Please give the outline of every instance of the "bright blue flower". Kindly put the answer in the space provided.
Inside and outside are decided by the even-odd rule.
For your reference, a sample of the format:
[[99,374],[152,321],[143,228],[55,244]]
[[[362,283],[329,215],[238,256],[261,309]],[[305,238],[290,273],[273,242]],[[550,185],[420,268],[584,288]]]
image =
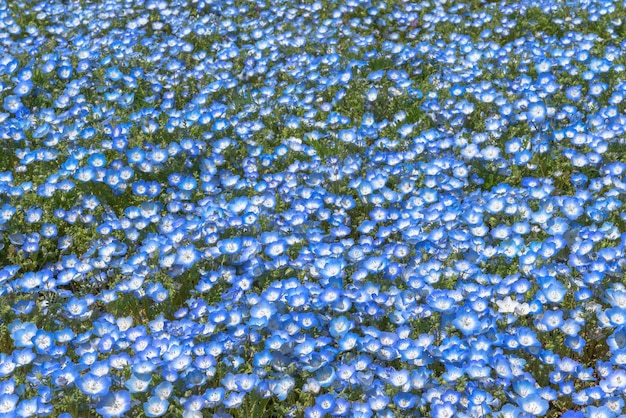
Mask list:
[[62,80],[69,80],[72,76],[73,72],[73,68],[69,65],[64,65],[60,67],[59,67],[57,71],[57,73],[58,77]]
[[19,397],[12,393],[4,393],[0,395],[0,413],[4,416],[10,417],[11,416],[15,416],[16,408],[19,401]]
[[209,389],[204,393],[203,397],[208,403],[208,408],[215,408],[216,406],[221,404],[225,397],[225,392],[224,388],[220,387],[215,389]]
[[96,407],[96,411],[104,417],[106,418],[123,416],[130,408],[131,394],[126,391],[120,391],[118,392],[109,392],[99,401]]
[[526,413],[535,416],[544,416],[547,412],[549,408],[549,403],[545,400],[535,393],[532,393],[527,396],[518,399],[517,402],[521,410]]
[[230,409],[237,408],[241,406],[245,397],[246,393],[240,392],[231,392],[227,398],[223,400],[222,404],[223,404],[225,408]]
[[87,160],[88,164],[92,167],[97,168],[101,168],[105,166],[107,162],[105,157],[103,154],[99,153],[93,153]]
[[77,387],[81,390],[81,392],[89,396],[98,397],[106,395],[108,393],[111,383],[111,379],[107,376],[100,377],[91,373],[87,373],[83,376],[78,378],[76,382]]
[[126,381],[124,385],[131,393],[146,392],[150,383],[152,379],[149,375],[136,374],[132,374],[130,379]]
[[69,301],[64,304],[65,313],[71,318],[75,319],[84,318],[90,315],[91,311],[87,311],[89,307],[86,299],[79,299],[73,296]]
[[52,346],[53,342],[53,337],[52,333],[50,333],[44,330],[38,330],[32,340],[37,352],[42,354],[47,353],[48,349]]
[[13,91],[15,95],[19,97],[23,97],[29,94],[33,88],[33,84],[31,80],[26,80],[18,83],[15,87]]
[[537,102],[532,104],[528,106],[527,118],[529,122],[536,123],[540,123],[544,121],[546,116],[546,108],[543,103]]
[[16,302],[11,308],[16,315],[26,315],[32,312],[32,311],[35,307],[35,302],[31,300],[23,300]]
[[143,403],[144,411],[147,417],[159,417],[164,415],[167,411],[169,407],[169,403],[167,400],[159,398],[158,396],[153,396],[148,399],[148,401]]
[[261,301],[250,309],[250,326],[257,328],[263,328],[267,324],[270,319],[276,312],[276,307],[272,304],[265,301]]
[[456,314],[455,318],[452,322],[454,326],[458,329],[465,335],[471,335],[476,333],[481,329],[482,325],[478,316],[473,312],[468,310],[464,310]]
[[560,310],[546,310],[544,313],[540,323],[545,327],[545,331],[551,331],[558,328],[562,326],[564,322],[563,317],[563,312]]
[[[18,417],[29,417],[34,416],[38,414],[43,414],[42,408],[39,408],[39,406],[42,401],[40,397],[35,397],[30,399],[25,399],[20,402],[18,407],[16,413]],[[72,418],[70,416],[65,418]]]
[[317,371],[316,376],[317,381],[321,387],[329,387],[335,381],[336,377],[336,373],[334,367],[330,366],[325,366]]
[[221,253],[227,255],[233,255],[239,252],[241,245],[241,239],[237,237],[232,238],[221,240],[223,241],[218,242],[218,247]]
[[277,396],[278,400],[283,401],[287,398],[288,395],[295,386],[295,381],[292,377],[286,376],[281,379],[281,380],[273,382],[271,385],[271,389],[273,393]]
[[436,404],[431,407],[431,416],[437,418],[446,418],[455,416],[457,411],[455,407],[449,402],[445,402],[440,404]]
[[575,197],[565,197],[562,202],[561,210],[565,216],[571,220],[575,220],[579,218],[584,212],[585,208],[582,200]]
[[33,324],[28,322],[24,323],[18,320],[17,320],[9,325],[9,331],[16,347],[31,347],[34,345],[32,341],[38,331],[37,327]]
[[313,405],[315,406],[305,408],[304,415],[305,418],[322,418],[327,412],[319,405]]
[[338,316],[340,317],[333,318],[330,322],[329,327],[329,331],[332,336],[337,337],[342,337],[347,334],[354,325],[354,323],[344,316]]
[[187,245],[189,246],[180,247],[177,252],[176,263],[180,265],[185,268],[190,268],[200,259],[200,254],[197,250],[194,245]]

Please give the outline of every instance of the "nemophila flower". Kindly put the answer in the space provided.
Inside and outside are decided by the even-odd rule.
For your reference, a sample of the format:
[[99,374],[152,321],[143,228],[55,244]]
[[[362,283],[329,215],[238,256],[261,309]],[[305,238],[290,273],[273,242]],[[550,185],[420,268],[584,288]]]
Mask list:
[[517,399],[517,402],[521,410],[526,413],[535,416],[544,416],[548,410],[549,406],[548,402],[539,396],[538,394],[532,393],[525,397]]
[[482,325],[478,316],[473,311],[465,310],[457,313],[455,318],[452,322],[455,327],[465,335],[471,335],[476,333],[481,329]]
[[209,389],[204,393],[203,398],[208,402],[208,407],[213,408],[220,404],[225,397],[225,389],[222,387],[213,389]]
[[36,334],[38,330],[35,324],[27,322],[23,323],[17,320],[9,325],[9,331],[16,347],[31,347],[34,345],[32,341]]
[[288,376],[286,376],[278,381],[272,382],[270,386],[272,392],[276,395],[278,400],[283,401],[285,400],[295,385],[295,380]]
[[11,393],[4,393],[0,395],[0,413],[6,416],[15,416],[16,410],[17,405],[19,401],[19,396],[15,394]]
[[611,350],[620,350],[626,347],[626,331],[623,327],[619,327],[607,338],[606,342]]
[[70,318],[77,319],[84,319],[90,316],[91,312],[89,309],[89,304],[85,298],[81,299],[76,298],[72,297],[69,301],[64,304],[64,311]]
[[33,82],[30,80],[23,80],[25,81],[21,81],[17,84],[13,90],[14,94],[19,97],[23,97],[29,94],[31,91],[33,87]]
[[144,411],[147,417],[159,417],[164,415],[167,411],[169,407],[169,403],[167,400],[159,398],[158,396],[153,396],[148,399],[148,401],[143,403]]
[[20,96],[16,95],[8,95],[10,96],[6,96],[4,100],[4,104],[3,108],[8,112],[14,114],[18,113],[23,107],[22,100],[21,102]]
[[235,238],[231,238],[223,240],[218,243],[218,248],[221,253],[227,255],[232,255],[236,254],[240,251],[241,247],[241,239],[236,237]]
[[95,375],[91,373],[87,373],[83,376],[78,378],[76,382],[77,387],[81,390],[81,392],[89,396],[93,396],[97,397],[102,396],[108,393],[111,382],[111,379],[107,376],[101,377]]
[[125,382],[125,387],[132,393],[145,392],[147,390],[152,378],[148,375],[136,374],[132,374],[130,379]]
[[260,301],[250,309],[250,326],[257,328],[261,328],[265,326],[270,319],[276,312],[276,307],[272,304],[265,301]]
[[431,407],[431,416],[438,418],[450,418],[454,417],[458,410],[449,402],[444,402],[442,403],[436,404]]
[[200,258],[200,254],[197,250],[192,244],[187,246],[179,248],[176,255],[176,263],[184,267],[185,268],[189,268],[193,266]]
[[116,392],[109,392],[101,398],[96,407],[96,411],[104,417],[106,418],[123,416],[130,408],[131,398],[130,393],[126,391],[120,391]]
[[563,312],[560,310],[546,310],[544,313],[542,318],[540,322],[544,327],[543,331],[551,331],[558,328],[564,324],[563,316]]
[[21,400],[16,411],[17,417],[29,417],[34,416],[38,413],[42,414],[45,413],[42,408],[39,407],[42,402],[40,397],[33,397],[35,398]]

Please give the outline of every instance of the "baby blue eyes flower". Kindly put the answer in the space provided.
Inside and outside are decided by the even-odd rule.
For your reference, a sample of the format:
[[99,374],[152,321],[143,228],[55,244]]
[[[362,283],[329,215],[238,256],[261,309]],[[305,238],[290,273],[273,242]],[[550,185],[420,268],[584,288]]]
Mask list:
[[125,382],[125,386],[131,393],[146,392],[152,379],[150,375],[136,374],[132,374],[131,378]]
[[4,104],[3,108],[8,112],[14,114],[18,112],[23,106],[23,105],[20,99],[20,96],[16,95],[8,95],[10,96],[6,96],[4,100]]
[[330,323],[330,327],[329,330],[331,334],[336,337],[342,337],[354,326],[353,322],[344,316],[340,316],[340,317],[332,319]]
[[366,99],[370,102],[375,102],[378,96],[378,90],[375,88],[370,88],[366,93]]
[[273,382],[271,385],[271,391],[277,396],[278,400],[283,401],[285,400],[295,385],[295,381],[292,377],[286,376],[281,379],[281,380]]
[[237,238],[231,238],[220,241],[218,245],[219,250],[222,254],[231,255],[238,253],[241,247],[241,240]]
[[64,80],[68,80],[72,77],[73,71],[72,67],[68,65],[62,65],[57,71],[57,73],[60,79]]
[[96,411],[104,417],[106,418],[121,417],[130,409],[131,399],[131,394],[127,391],[120,391],[116,392],[109,392],[101,398],[96,407]]
[[95,153],[90,156],[87,160],[88,164],[93,167],[97,168],[104,167],[106,164],[106,159],[104,155],[99,153]]
[[537,394],[533,393],[525,397],[518,399],[517,402],[519,406],[522,411],[533,416],[544,416],[547,412],[549,408],[549,403]]
[[474,312],[470,311],[465,311],[457,314],[455,318],[452,322],[456,328],[460,331],[465,335],[471,335],[479,331],[482,326],[479,318]]
[[107,376],[102,377],[89,373],[88,373],[83,376],[79,378],[76,382],[77,387],[85,394],[89,396],[95,396],[97,397],[102,396],[108,393],[111,383],[111,379]]
[[17,405],[19,401],[19,397],[17,395],[10,393],[4,393],[0,395],[0,414],[6,414],[6,416],[15,416],[15,412]]
[[574,198],[564,198],[562,205],[562,211],[565,216],[571,220],[575,220],[579,218],[584,212],[584,207],[583,203],[580,199]]
[[209,389],[204,393],[203,397],[207,402],[209,407],[214,407],[220,404],[225,397],[225,392],[224,388],[220,387],[215,389]]
[[147,417],[159,417],[165,415],[169,407],[169,402],[156,396],[152,396],[148,401],[143,404],[145,413]]
[[546,110],[545,106],[541,103],[534,103],[528,107],[527,118],[529,122],[536,123],[540,123],[544,121],[546,116]]
[[24,80],[26,81],[22,81],[16,85],[13,91],[17,97],[23,97],[29,94],[33,88],[33,84],[31,80]]
[[186,268],[190,268],[197,262],[200,257],[200,255],[194,245],[190,245],[188,246],[182,247],[178,249],[176,257],[176,263]]
[[90,311],[88,311],[88,302],[84,299],[80,299],[73,297],[64,305],[65,313],[70,317],[75,319],[84,318],[90,314]]

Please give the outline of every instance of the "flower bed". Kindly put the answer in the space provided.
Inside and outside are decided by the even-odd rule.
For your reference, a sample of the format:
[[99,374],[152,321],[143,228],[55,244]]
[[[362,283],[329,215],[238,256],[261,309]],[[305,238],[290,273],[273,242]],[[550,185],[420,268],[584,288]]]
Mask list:
[[423,416],[446,417],[522,416],[613,417],[623,411],[626,377],[625,198],[626,5],[616,2],[439,2],[176,0],[0,0],[0,416],[108,417]]

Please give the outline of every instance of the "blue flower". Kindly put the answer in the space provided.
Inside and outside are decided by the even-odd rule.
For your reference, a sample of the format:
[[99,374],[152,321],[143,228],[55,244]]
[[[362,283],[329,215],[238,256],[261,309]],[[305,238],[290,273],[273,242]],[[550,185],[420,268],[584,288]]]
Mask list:
[[245,397],[246,393],[240,392],[231,392],[227,398],[222,401],[222,405],[223,404],[225,408],[230,409],[237,408],[241,406]]
[[478,316],[473,311],[465,310],[458,313],[455,318],[452,322],[454,326],[458,329],[465,335],[471,335],[476,333],[481,329],[482,325]]
[[126,381],[124,385],[131,393],[146,392],[150,383],[152,379],[149,375],[136,374],[132,374],[130,379]]
[[544,416],[547,412],[549,408],[549,403],[545,400],[535,393],[532,393],[527,396],[518,399],[517,402],[521,410],[526,413],[535,416]]
[[354,323],[344,316],[338,316],[340,317],[333,318],[330,322],[329,327],[329,331],[332,336],[339,338],[345,336],[350,330],[354,325]]
[[336,373],[334,367],[330,366],[325,366],[317,371],[316,375],[316,379],[321,387],[328,387],[332,385],[336,378]]
[[541,291],[545,297],[549,302],[557,304],[562,302],[564,298],[567,293],[567,290],[559,281],[553,280]]
[[36,397],[29,399],[24,399],[20,402],[18,407],[16,411],[18,417],[29,417],[44,413],[39,406],[40,403],[43,403],[40,397]]
[[305,418],[322,418],[327,412],[319,405],[313,405],[315,406],[305,408],[304,415]]
[[544,313],[540,323],[545,327],[545,331],[551,331],[558,328],[562,326],[564,322],[563,316],[563,312],[560,310],[546,310]]
[[541,345],[537,338],[536,333],[530,329],[525,327],[520,327],[516,333],[516,338],[519,343],[522,347],[531,347]]
[[457,412],[456,408],[449,402],[445,402],[440,404],[436,404],[431,407],[431,416],[437,418],[447,418],[455,416]]
[[528,108],[527,116],[527,120],[533,123],[540,123],[544,121],[546,116],[546,109],[543,103],[538,102],[531,104]]
[[59,67],[57,71],[57,73],[58,77],[62,80],[69,80],[72,76],[73,72],[73,68],[69,65],[64,65],[60,67]]
[[283,401],[287,398],[288,395],[295,386],[295,381],[292,377],[286,376],[281,379],[281,380],[273,382],[271,385],[271,389],[273,393],[277,396],[278,400]]
[[69,301],[64,304],[65,313],[71,318],[76,319],[83,319],[88,317],[91,315],[91,311],[89,311],[89,305],[86,299],[79,299],[73,296]]
[[23,80],[25,81],[20,81],[15,87],[13,91],[15,95],[19,97],[23,97],[29,94],[33,88],[33,84],[31,80]]
[[583,214],[585,209],[583,203],[580,199],[573,197],[568,197],[563,199],[562,203],[561,210],[566,217],[571,220],[575,220],[579,218]]
[[87,373],[83,376],[78,378],[76,382],[77,387],[81,390],[81,392],[89,396],[98,397],[103,396],[108,393],[111,383],[111,379],[107,376],[100,377],[91,373]]
[[38,330],[33,339],[32,340],[37,352],[41,354],[47,353],[49,349],[53,343],[53,335],[45,330]]
[[0,395],[0,414],[7,416],[15,416],[16,407],[19,401],[19,397],[12,393],[4,393]]
[[38,331],[37,327],[33,324],[28,322],[24,323],[18,320],[17,320],[9,325],[9,329],[10,335],[13,340],[16,347],[31,347],[34,345],[32,341]]
[[169,403],[168,401],[157,396],[153,396],[148,399],[148,401],[143,403],[144,411],[147,417],[159,417],[164,415],[167,411],[169,407]]
[[233,255],[239,252],[241,247],[241,239],[237,237],[233,238],[225,239],[218,243],[218,247],[221,254],[229,255]]
[[209,408],[214,408],[222,402],[225,397],[225,389],[221,387],[213,389],[209,389],[205,392],[203,396],[207,402]]
[[177,252],[176,263],[180,265],[185,268],[190,268],[200,259],[200,254],[197,250],[194,245],[187,245],[189,246],[180,247]]
[[23,105],[19,96],[15,95],[10,95],[5,97],[4,102],[4,107],[3,107],[6,111],[14,114],[19,112],[23,107]]
[[127,391],[121,391],[117,392],[110,392],[101,398],[96,407],[96,411],[105,418],[123,416],[130,408],[131,394]]

